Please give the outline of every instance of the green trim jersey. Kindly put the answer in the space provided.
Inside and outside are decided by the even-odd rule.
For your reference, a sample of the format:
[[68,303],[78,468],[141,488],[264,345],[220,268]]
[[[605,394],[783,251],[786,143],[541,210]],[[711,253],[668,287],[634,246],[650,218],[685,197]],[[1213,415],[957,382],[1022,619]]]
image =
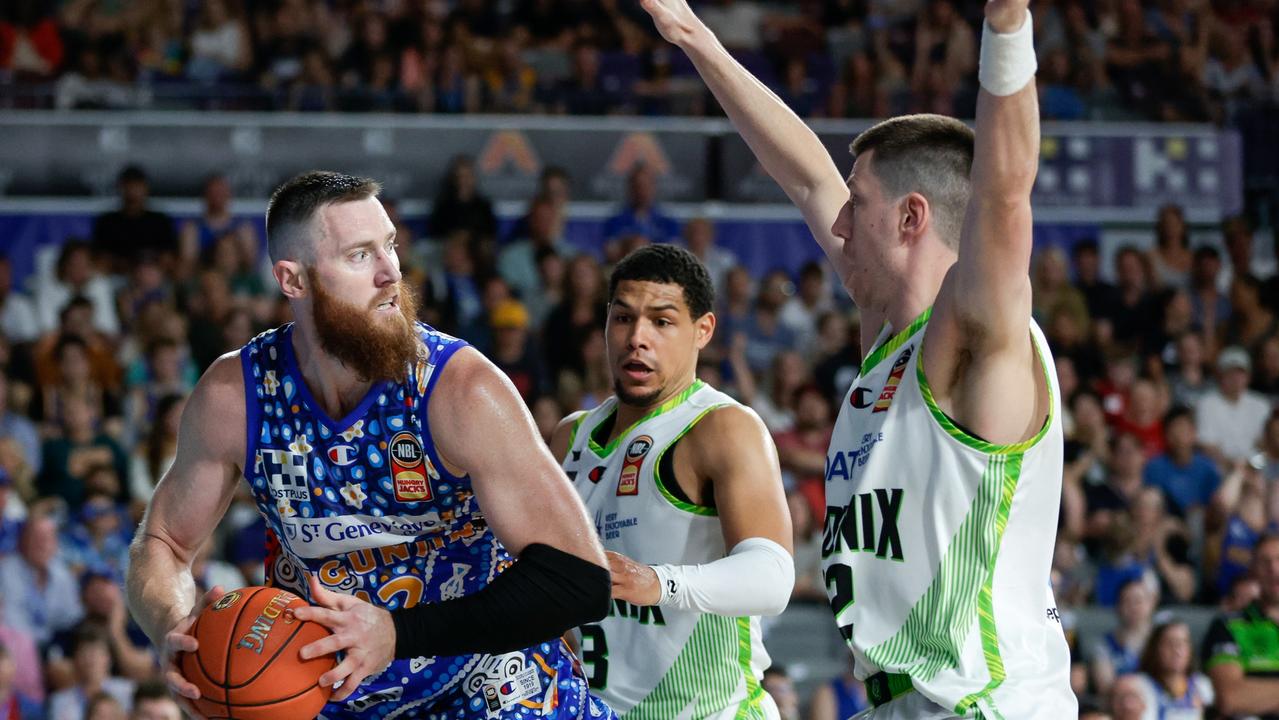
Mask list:
[[842,404],[828,450],[825,476],[826,504],[823,543],[823,577],[839,630],[853,651],[856,675],[862,679],[881,673],[907,676],[916,692],[878,708],[874,718],[1075,718],[1078,706],[1069,684],[1069,654],[1048,580],[1060,505],[1063,463],[1059,392],[1046,340],[1032,320],[1030,331],[1051,396],[1049,419],[1033,438],[1013,445],[994,445],[968,434],[936,405],[920,359],[931,308],[895,335],[883,329]]
[[[665,607],[640,607],[615,599],[607,617],[598,624],[581,627],[581,655],[594,696],[601,697],[622,717],[632,720],[671,720],[675,718],[776,718],[776,709],[759,684],[769,659],[763,648],[758,617],[727,617]],[[673,466],[667,453],[695,424],[713,410],[738,403],[698,380],[691,386],[609,440],[618,403],[615,397],[580,416],[573,427],[569,450],[563,466],[593,519],[604,547],[646,564],[702,564],[720,559],[727,553],[716,509],[691,503],[669,475]]]
[[[1235,664],[1241,667],[1247,679],[1279,679],[1279,623],[1265,614],[1260,605],[1255,601],[1240,611],[1216,618],[1209,627],[1203,639],[1203,666],[1206,671],[1222,664]],[[1260,716],[1260,720],[1279,720],[1279,712]]]

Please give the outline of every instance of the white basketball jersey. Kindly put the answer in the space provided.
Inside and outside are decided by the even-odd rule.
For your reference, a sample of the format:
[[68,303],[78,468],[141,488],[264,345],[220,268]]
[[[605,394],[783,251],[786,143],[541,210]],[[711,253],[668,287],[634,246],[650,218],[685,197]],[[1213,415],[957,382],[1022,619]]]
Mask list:
[[1069,682],[1069,656],[1049,580],[1060,502],[1063,465],[1059,391],[1047,342],[1032,320],[1030,330],[1051,395],[1050,415],[1044,427],[1030,441],[1000,446],[977,439],[956,425],[934,402],[920,358],[931,309],[891,338],[887,327],[876,341],[840,409],[828,453],[825,480],[827,506],[822,550],[824,580],[839,629],[854,653],[856,675],[862,679],[880,672],[909,675],[915,690],[939,706],[940,715],[995,718],[1075,718],[1078,710]]
[[[759,684],[769,659],[762,645],[758,617],[727,617],[663,607],[639,607],[614,599],[609,615],[599,623],[581,628],[581,654],[593,692],[627,720],[671,720],[676,718],[775,717],[773,705]],[[711,410],[737,403],[730,397],[697,380],[690,387],[605,443],[618,404],[615,397],[583,415],[574,425],[569,454],[562,464],[592,517],[604,547],[646,564],[701,564],[723,558],[726,551],[716,510],[685,501],[673,478],[663,478],[659,466],[668,450]]]

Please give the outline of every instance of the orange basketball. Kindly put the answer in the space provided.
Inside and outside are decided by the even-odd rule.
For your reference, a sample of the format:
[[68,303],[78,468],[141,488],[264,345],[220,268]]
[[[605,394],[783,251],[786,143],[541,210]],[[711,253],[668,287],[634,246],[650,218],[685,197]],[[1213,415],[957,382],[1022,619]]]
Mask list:
[[200,690],[201,698],[193,703],[207,720],[283,720],[315,718],[330,697],[332,689],[317,685],[318,678],[335,665],[335,656],[331,654],[303,661],[298,654],[301,648],[330,633],[323,625],[295,618],[291,608],[306,606],[307,602],[293,593],[277,588],[251,586],[230,592],[203,610],[189,632],[199,641],[198,652],[178,654],[182,674]]

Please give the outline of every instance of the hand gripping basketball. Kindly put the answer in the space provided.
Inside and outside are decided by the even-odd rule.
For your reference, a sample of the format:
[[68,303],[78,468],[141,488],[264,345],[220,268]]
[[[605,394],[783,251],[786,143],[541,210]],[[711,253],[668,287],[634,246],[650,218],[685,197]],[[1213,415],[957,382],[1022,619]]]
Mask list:
[[331,700],[340,701],[351,695],[365,679],[381,673],[395,657],[396,635],[394,623],[388,611],[355,597],[330,591],[324,588],[315,575],[310,575],[308,580],[314,605],[295,609],[295,616],[300,619],[319,623],[327,627],[332,634],[303,647],[300,652],[301,658],[306,659],[343,651],[345,656],[340,663],[319,678],[321,687],[333,687],[341,681],[341,688],[335,690]]
[[189,615],[178,622],[165,636],[160,650],[165,682],[187,714],[197,720],[203,720],[203,716],[198,713],[190,701],[200,698],[200,690],[182,675],[178,662],[177,654],[196,652],[199,647],[198,640],[188,632],[204,608],[219,600],[226,593],[222,587],[214,586],[197,603]]

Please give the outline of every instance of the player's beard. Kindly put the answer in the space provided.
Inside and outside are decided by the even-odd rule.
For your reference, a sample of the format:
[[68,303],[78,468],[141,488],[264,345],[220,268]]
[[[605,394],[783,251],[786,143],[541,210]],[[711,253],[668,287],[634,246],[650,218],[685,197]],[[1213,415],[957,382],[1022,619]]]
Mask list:
[[625,388],[619,380],[614,378],[614,392],[620,403],[634,407],[643,408],[652,407],[661,397],[665,388],[661,387],[643,394],[638,394],[630,392]]
[[416,299],[411,288],[401,282],[384,293],[381,299],[398,292],[399,315],[377,318],[371,308],[361,308],[341,300],[325,290],[314,269],[308,268],[308,275],[313,291],[312,313],[321,349],[339,361],[363,380],[391,380],[402,382],[407,378],[413,363],[418,359],[421,347],[414,324],[416,317]]

